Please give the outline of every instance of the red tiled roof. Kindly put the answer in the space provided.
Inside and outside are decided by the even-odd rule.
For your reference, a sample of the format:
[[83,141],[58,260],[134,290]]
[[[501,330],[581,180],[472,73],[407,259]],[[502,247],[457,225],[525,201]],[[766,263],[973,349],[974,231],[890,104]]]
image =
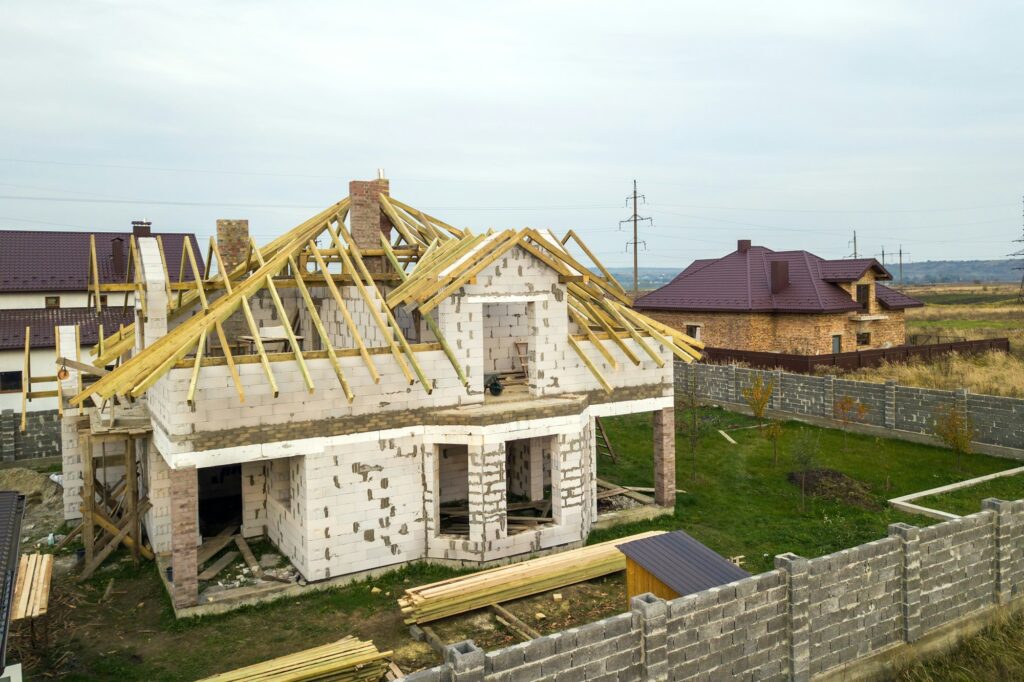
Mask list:
[[[857,280],[869,269],[874,268],[881,279],[891,279],[891,275],[874,259],[856,259],[848,261],[828,261],[804,250],[776,252],[764,247],[752,246],[744,251],[735,251],[719,259],[695,261],[668,284],[636,300],[634,307],[639,310],[693,310],[815,313],[859,310],[861,306],[834,282],[849,282]],[[778,293],[771,293],[771,263],[776,261],[788,262],[789,284]],[[900,293],[901,299],[889,298],[892,308],[908,307],[918,302]]]
[[876,284],[876,298],[881,305],[888,309],[903,309],[913,307],[923,307],[924,303],[889,287],[881,284]]
[[25,340],[25,327],[31,327],[30,344],[32,348],[55,348],[54,331],[55,326],[72,325],[80,325],[80,342],[82,346],[92,345],[98,342],[98,323],[103,323],[104,333],[108,336],[119,328],[121,324],[127,325],[134,322],[134,309],[130,307],[124,311],[121,306],[104,307],[99,316],[94,308],[77,307],[67,308],[8,309],[0,311],[0,350],[23,349]]
[[[0,230],[0,293],[40,291],[86,291],[88,282],[90,245],[89,232]],[[113,266],[113,240],[118,237],[122,239],[127,264],[130,232],[105,232],[96,234],[97,262],[102,283],[124,282],[124,273],[116,273]],[[186,233],[155,233],[151,236],[161,236],[171,280],[178,281],[178,269]],[[204,265],[195,235],[189,234],[200,270]],[[190,269],[186,267],[186,281],[193,280]]]

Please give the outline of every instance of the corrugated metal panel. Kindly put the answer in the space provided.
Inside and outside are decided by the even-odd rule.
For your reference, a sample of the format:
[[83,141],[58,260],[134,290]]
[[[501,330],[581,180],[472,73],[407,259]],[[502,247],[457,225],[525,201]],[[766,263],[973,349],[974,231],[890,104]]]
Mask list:
[[618,547],[626,556],[682,596],[726,584],[751,576],[748,572],[743,570],[682,531],[676,531],[623,544]]
[[7,639],[17,570],[20,552],[20,536],[24,507],[24,496],[12,491],[0,491],[0,671],[4,668]]

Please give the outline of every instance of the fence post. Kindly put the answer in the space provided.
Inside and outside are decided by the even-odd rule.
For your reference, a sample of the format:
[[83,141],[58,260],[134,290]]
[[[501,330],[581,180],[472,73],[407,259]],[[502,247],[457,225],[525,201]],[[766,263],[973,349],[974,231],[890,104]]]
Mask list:
[[808,560],[791,553],[775,556],[775,567],[786,573],[788,590],[788,620],[790,679],[794,682],[807,682],[810,678],[810,636],[809,619],[810,603],[809,570]]
[[737,397],[738,392],[737,389],[737,369],[735,364],[730,364],[728,367],[728,381],[729,383],[727,391],[727,401],[734,404],[738,402]]
[[484,677],[485,659],[485,652],[476,646],[473,640],[465,640],[445,647],[444,652],[444,661],[451,671],[453,682],[482,682]]
[[1013,594],[1013,543],[1015,515],[1013,514],[1015,503],[994,498],[986,498],[982,503],[982,509],[994,511],[996,551],[996,561],[995,600],[997,604],[1006,605],[1011,601]]
[[885,381],[885,388],[884,411],[884,426],[888,429],[895,429],[896,415],[896,387],[897,385],[895,381]]
[[913,643],[921,637],[920,601],[921,589],[920,528],[904,523],[889,524],[888,535],[899,539],[901,548],[901,569],[900,592],[902,603],[903,639],[908,643]]
[[954,399],[956,408],[966,415],[968,405],[967,401],[968,393],[966,389],[962,388],[954,389]]
[[646,593],[632,597],[630,601],[631,610],[634,615],[634,623],[638,620],[641,633],[641,678],[647,682],[661,682],[668,679],[667,643],[667,622],[668,606],[667,602],[650,593]]
[[823,377],[822,392],[823,409],[822,416],[830,419],[834,417],[835,408],[834,385],[835,380],[834,376],[828,375]]
[[777,369],[772,371],[772,379],[774,386],[771,398],[771,407],[775,410],[781,410],[782,406],[782,378],[783,374],[782,370]]

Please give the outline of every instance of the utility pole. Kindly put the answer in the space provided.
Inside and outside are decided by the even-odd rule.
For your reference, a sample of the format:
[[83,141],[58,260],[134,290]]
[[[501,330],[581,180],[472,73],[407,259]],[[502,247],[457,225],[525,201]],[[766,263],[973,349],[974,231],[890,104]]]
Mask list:
[[[885,265],[885,261],[886,255],[885,248],[883,245],[880,256],[881,258],[881,263],[884,268]],[[876,257],[880,255],[876,254]]]
[[[620,229],[623,224],[632,222],[633,230],[633,238],[631,242],[633,253],[633,294],[634,300],[638,295],[638,248],[640,244],[643,244],[646,250],[646,242],[638,239],[638,226],[641,221],[648,221],[653,225],[651,217],[643,217],[638,215],[638,202],[642,200],[645,204],[645,196],[638,193],[637,182],[634,178],[633,185],[633,191],[631,196],[627,196],[626,201],[627,207],[632,200],[632,215],[627,219],[620,221]],[[627,242],[627,252],[629,249],[630,242]]]
[[903,259],[904,255],[910,256],[909,252],[904,252],[900,244],[899,251],[899,280],[901,289],[904,285],[903,264]]
[[[1017,302],[1020,304],[1024,304],[1024,260],[1022,260],[1020,265],[1017,266],[1013,269],[1022,271],[1022,277],[1018,292]],[[1022,249],[1007,255],[1010,257],[1024,257],[1024,249]],[[1022,231],[1022,237],[1013,241],[1015,243],[1024,243],[1024,231]],[[1024,222],[1024,214],[1022,214],[1022,222]],[[1024,203],[1024,197],[1022,197],[1022,203]]]
[[851,242],[853,249],[852,258],[858,258],[857,234],[855,229],[853,232],[853,237]]

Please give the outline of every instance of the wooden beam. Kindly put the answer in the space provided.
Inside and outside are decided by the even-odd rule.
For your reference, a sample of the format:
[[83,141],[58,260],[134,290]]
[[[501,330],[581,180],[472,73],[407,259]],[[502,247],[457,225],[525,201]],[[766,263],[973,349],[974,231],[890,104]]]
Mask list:
[[31,330],[30,326],[25,326],[25,333],[22,382],[22,408],[20,424],[20,432],[25,433],[27,428],[27,404],[30,400],[31,384],[30,337]]
[[568,340],[569,344],[605,390],[609,394],[613,393],[613,388],[590,359],[586,355],[576,341],[569,335]]
[[90,234],[90,277],[92,281],[93,289],[93,296],[95,304],[95,308],[97,313],[101,312],[101,302],[99,290],[100,278],[97,256],[95,238],[95,234]]
[[198,342],[190,380],[187,393],[187,404],[194,412],[195,406],[195,402],[194,398],[197,385],[202,358],[206,343],[207,330],[203,329]]
[[594,334],[590,328],[590,322],[585,318],[571,306],[567,306],[570,316],[584,332],[585,336],[592,344],[605,358],[614,370],[618,370],[618,362],[599,339]]
[[334,350],[331,338],[324,326],[314,303],[299,274],[298,264],[290,254],[289,263],[295,275],[298,287],[312,320],[314,326],[319,334],[332,366],[349,403],[353,401],[354,395],[346,379]]

